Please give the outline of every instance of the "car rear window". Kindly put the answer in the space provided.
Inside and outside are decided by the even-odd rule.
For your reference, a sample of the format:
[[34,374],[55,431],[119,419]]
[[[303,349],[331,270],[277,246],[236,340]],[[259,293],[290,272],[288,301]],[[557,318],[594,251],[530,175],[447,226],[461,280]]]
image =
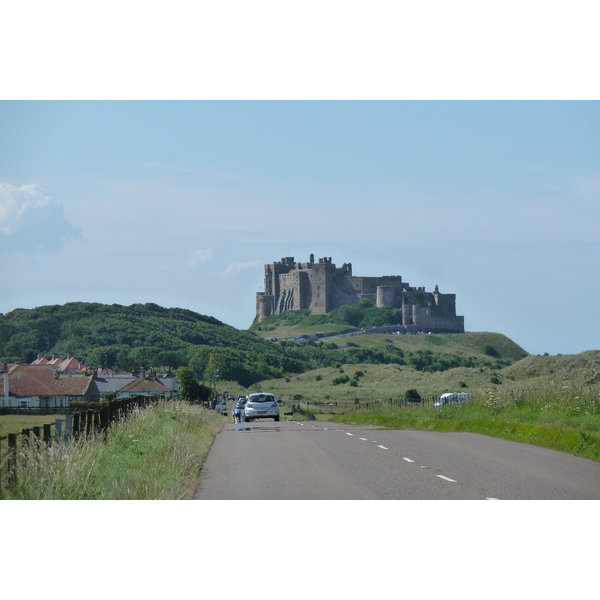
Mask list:
[[275,400],[274,396],[270,395],[260,394],[261,395],[252,396],[250,397],[249,402],[253,403],[260,402],[271,402],[275,401]]

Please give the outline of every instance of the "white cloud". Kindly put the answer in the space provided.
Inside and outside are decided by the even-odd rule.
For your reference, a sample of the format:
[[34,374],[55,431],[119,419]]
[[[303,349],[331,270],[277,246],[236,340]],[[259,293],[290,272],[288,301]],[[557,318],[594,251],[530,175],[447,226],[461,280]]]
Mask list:
[[188,265],[191,267],[195,267],[196,265],[210,261],[214,256],[214,250],[211,246],[211,248],[203,249],[195,251],[191,253],[188,259]]
[[238,273],[243,270],[252,269],[263,264],[263,261],[259,260],[254,260],[250,261],[243,262],[239,263],[237,262],[230,263],[224,271],[222,275],[226,277]]
[[69,239],[80,237],[80,229],[70,224],[65,217],[63,207],[61,203],[52,199],[46,191],[36,184],[29,184],[18,186],[7,183],[0,182],[0,249],[6,252],[26,252],[35,250],[39,248],[50,249],[59,249]]

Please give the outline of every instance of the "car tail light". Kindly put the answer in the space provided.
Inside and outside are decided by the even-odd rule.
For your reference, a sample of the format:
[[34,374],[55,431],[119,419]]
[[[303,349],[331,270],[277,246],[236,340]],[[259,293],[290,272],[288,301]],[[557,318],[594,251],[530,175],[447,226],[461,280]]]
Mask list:
[[275,401],[272,405],[272,408],[274,408],[278,407],[278,405]]
[[252,404],[248,403],[246,405],[247,408],[254,408]]

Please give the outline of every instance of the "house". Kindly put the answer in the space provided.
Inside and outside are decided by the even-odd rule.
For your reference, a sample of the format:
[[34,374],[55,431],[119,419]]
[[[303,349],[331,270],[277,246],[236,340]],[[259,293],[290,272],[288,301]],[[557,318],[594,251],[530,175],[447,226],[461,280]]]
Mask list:
[[100,400],[100,394],[93,376],[85,376],[57,377],[53,366],[49,364],[38,364],[36,365],[15,365],[9,370],[5,365],[4,373],[0,379],[3,392],[1,397],[0,406],[19,408],[45,408],[68,407],[72,400],[94,402]]
[[136,380],[136,376],[129,374],[117,374],[111,373],[107,374],[97,375],[95,379],[97,385],[101,396],[103,396],[108,393],[113,393],[117,394],[120,389],[130,383]]
[[[171,397],[176,396],[176,391],[177,385],[176,379],[168,377],[162,377],[152,369],[149,376],[145,377],[143,372],[140,376],[129,374],[119,374],[109,373],[95,376],[95,380],[101,396],[110,393],[115,393],[117,397],[128,397],[138,395],[163,395],[167,397]],[[158,387],[151,382],[159,383]]]
[[136,378],[131,382],[119,389],[117,393],[118,397],[122,397],[126,398],[140,395],[145,396],[160,395],[167,396],[171,396],[171,390],[164,385],[154,377],[149,376],[142,378]]

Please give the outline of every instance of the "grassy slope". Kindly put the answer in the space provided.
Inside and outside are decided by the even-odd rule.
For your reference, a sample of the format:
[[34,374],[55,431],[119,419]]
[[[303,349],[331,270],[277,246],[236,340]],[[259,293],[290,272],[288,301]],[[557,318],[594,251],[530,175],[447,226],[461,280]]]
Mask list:
[[515,362],[528,356],[526,352],[504,335],[493,333],[467,333],[443,335],[361,335],[334,339],[343,352],[343,346],[349,343],[368,348],[383,348],[391,343],[404,351],[429,350],[433,352],[477,357],[488,364],[484,367],[470,368],[461,367],[437,373],[420,372],[407,366],[389,365],[344,365],[341,370],[351,378],[358,369],[365,374],[360,378],[358,388],[347,385],[333,385],[333,379],[341,374],[339,369],[323,368],[300,375],[291,376],[289,382],[284,379],[263,381],[255,386],[285,397],[300,394],[309,400],[318,401],[328,400],[345,401],[358,397],[365,400],[371,400],[403,397],[407,390],[416,388],[422,396],[439,395],[448,391],[468,391],[483,390],[490,386],[492,377],[497,374],[502,378],[503,369],[499,367],[496,359],[485,355],[485,346],[492,346],[499,354],[502,361]]
[[226,420],[215,411],[208,411],[198,406],[176,401],[162,401],[130,414],[126,419],[111,426],[106,442],[99,437],[82,438],[69,444],[54,444],[42,452],[34,452],[33,447],[20,449],[18,455],[18,475],[16,485],[7,486],[6,469],[0,469],[0,475],[6,476],[2,487],[4,499],[51,499],[62,500],[111,499],[132,499],[136,500],[192,498],[200,480],[200,469],[216,435]]

